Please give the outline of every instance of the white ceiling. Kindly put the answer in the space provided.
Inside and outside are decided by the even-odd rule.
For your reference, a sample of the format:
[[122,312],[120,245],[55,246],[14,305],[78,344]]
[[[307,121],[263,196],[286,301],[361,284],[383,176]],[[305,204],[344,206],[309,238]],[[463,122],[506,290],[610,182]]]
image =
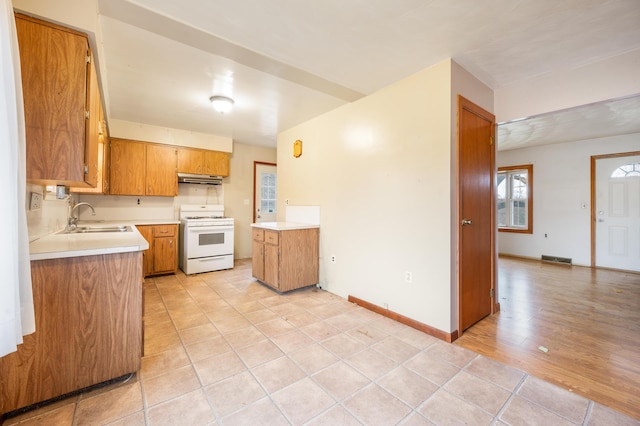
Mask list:
[[[103,53],[101,59],[108,118],[232,137],[236,142],[275,147],[277,133],[368,94],[450,57],[493,89],[556,71],[570,69],[640,48],[640,2],[636,0],[392,0],[180,0],[98,0]],[[581,113],[563,112],[558,115],[546,115],[500,126],[498,139],[501,149],[518,147],[525,143],[545,143],[570,138],[557,124],[593,117],[593,109]],[[616,126],[634,120],[623,128],[638,131],[640,106],[637,100],[593,106],[596,116],[604,116]],[[213,112],[208,97],[221,94],[234,98],[234,110],[225,116]],[[589,121],[594,131],[603,128]]]
[[498,125],[497,138],[499,150],[513,149],[540,145],[584,140],[636,133],[640,133],[640,95],[624,98],[600,102],[531,117],[521,120],[516,120]]

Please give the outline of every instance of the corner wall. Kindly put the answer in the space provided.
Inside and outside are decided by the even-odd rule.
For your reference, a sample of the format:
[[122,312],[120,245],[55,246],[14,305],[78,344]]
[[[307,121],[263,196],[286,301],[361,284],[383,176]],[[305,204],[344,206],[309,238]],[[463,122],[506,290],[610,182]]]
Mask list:
[[[320,205],[320,282],[322,287],[344,298],[351,295],[448,333],[457,327],[452,322],[452,269],[451,222],[454,188],[452,161],[452,129],[455,125],[452,101],[452,60],[446,60],[360,100],[344,106],[281,133],[278,138],[278,212],[284,212],[284,198],[294,205]],[[292,156],[292,143],[298,139],[303,140],[303,154],[299,159]],[[412,273],[412,283],[405,282],[405,271]],[[336,255],[336,263],[332,264],[327,259]]]

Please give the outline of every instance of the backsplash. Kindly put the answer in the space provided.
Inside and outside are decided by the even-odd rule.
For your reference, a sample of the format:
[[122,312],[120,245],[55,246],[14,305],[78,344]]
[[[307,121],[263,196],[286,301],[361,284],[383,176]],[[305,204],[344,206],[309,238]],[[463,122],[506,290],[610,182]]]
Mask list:
[[[79,208],[78,215],[81,220],[154,220],[178,219],[180,204],[224,204],[224,185],[213,186],[189,184],[179,184],[178,196],[174,197],[134,196],[116,196],[71,194],[70,197],[77,202],[88,202],[95,208],[96,216],[91,215],[91,209],[84,207]],[[66,225],[68,210],[68,201],[55,199],[52,195],[44,198],[41,209],[31,211],[27,209],[27,220],[29,232],[29,240],[31,241],[61,229]],[[43,192],[43,187],[36,185],[27,185],[27,200],[29,200],[31,192]]]
[[44,195],[44,188],[39,185],[27,184],[27,191],[26,195],[27,205],[27,223],[28,227],[29,241],[32,241],[44,235],[46,235],[64,227],[66,224],[68,209],[68,205],[67,200],[61,200],[55,199],[55,196],[49,197],[45,197],[42,203],[42,207],[37,210],[29,210],[29,201],[31,197],[31,192],[36,192]]

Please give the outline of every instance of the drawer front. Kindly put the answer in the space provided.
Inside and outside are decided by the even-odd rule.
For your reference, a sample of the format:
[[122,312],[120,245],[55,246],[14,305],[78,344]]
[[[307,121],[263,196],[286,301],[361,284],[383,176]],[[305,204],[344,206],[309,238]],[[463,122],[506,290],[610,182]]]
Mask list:
[[258,241],[264,241],[264,230],[259,228],[252,228],[253,230],[252,235],[253,233],[253,240]]
[[153,226],[153,231],[154,237],[171,237],[175,236],[177,226],[175,225],[157,225]]
[[265,237],[265,242],[276,245],[279,243],[279,232],[275,231],[266,230],[265,232],[264,239]]

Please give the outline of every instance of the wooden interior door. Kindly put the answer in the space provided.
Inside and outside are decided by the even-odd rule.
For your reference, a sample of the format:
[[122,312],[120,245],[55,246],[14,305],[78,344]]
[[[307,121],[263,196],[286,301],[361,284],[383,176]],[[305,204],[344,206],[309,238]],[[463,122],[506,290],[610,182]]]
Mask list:
[[459,321],[458,329],[460,333],[494,311],[495,251],[495,206],[494,191],[495,169],[495,146],[494,142],[495,116],[459,95],[458,100],[458,172],[459,176],[458,209],[458,306]]

